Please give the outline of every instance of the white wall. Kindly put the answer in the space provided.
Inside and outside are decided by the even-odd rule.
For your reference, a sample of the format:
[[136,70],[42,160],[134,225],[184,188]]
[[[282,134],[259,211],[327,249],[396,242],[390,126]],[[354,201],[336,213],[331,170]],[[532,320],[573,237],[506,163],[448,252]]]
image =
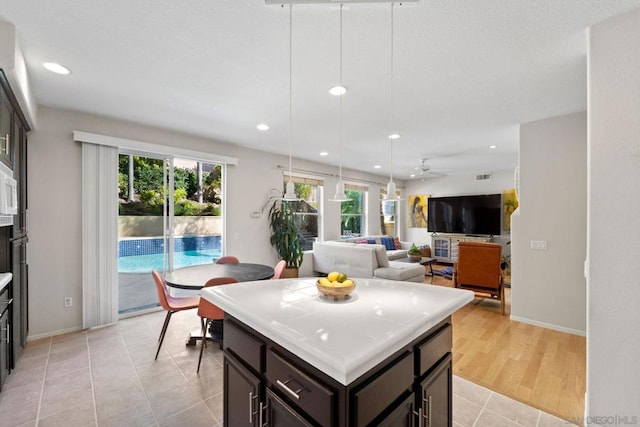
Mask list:
[[[405,181],[404,196],[401,215],[404,224],[405,240],[420,244],[431,244],[431,233],[425,228],[418,228],[408,227],[408,195],[418,195],[425,194],[435,197],[467,195],[492,194],[501,193],[505,190],[515,188],[514,181],[514,169],[491,172],[492,177],[488,180],[476,180],[476,175],[464,175],[435,177],[422,180],[421,179]],[[504,245],[510,240],[509,231],[503,231],[501,236],[495,236],[495,241]],[[506,254],[510,248],[505,247]]]
[[[517,214],[512,217],[512,302],[511,315],[512,319],[582,335],[586,334],[586,284],[583,265],[586,258],[587,126],[587,112],[581,112],[521,125],[520,136],[519,163],[520,177],[519,206]],[[531,250],[531,240],[547,241],[547,250]]]
[[640,358],[640,336],[637,331],[640,320],[640,252],[639,248],[640,224],[640,48],[640,10],[632,12],[606,21],[590,29],[588,57],[589,95],[589,191],[588,254],[590,273],[588,277],[589,301],[587,328],[587,382],[586,415],[591,416],[636,416],[634,424],[640,421],[640,370],[637,365]]
[[[82,272],[81,145],[72,140],[72,131],[77,130],[152,143],[235,157],[239,158],[239,164],[228,168],[227,176],[226,219],[226,253],[237,255],[244,261],[274,265],[277,260],[275,252],[269,244],[269,230],[266,216],[251,219],[250,212],[262,209],[271,188],[282,188],[283,171],[275,166],[288,164],[287,157],[243,148],[196,137],[106,118],[39,106],[38,128],[28,134],[28,159],[30,238],[29,245],[30,289],[29,308],[30,336],[41,336],[79,329],[82,323]],[[330,239],[338,238],[340,231],[340,203],[324,201],[324,218],[328,224],[323,237]],[[325,177],[325,199],[332,196],[335,188],[337,168],[294,160],[293,167],[332,175]],[[378,224],[378,204],[380,184],[371,184],[369,194],[373,201],[368,203],[369,214],[376,213],[371,226]],[[343,169],[343,177],[382,183],[386,178]],[[75,305],[69,308],[63,308],[63,298],[72,296]]]

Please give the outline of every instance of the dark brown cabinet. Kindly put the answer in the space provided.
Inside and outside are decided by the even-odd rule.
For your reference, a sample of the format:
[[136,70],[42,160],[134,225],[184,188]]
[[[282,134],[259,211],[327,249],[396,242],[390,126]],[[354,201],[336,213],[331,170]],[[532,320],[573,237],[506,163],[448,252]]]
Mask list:
[[264,336],[226,314],[224,322],[224,426],[337,426],[439,427],[452,425],[451,354],[451,327],[449,317],[348,385],[341,384]]
[[434,368],[420,384],[420,388],[416,391],[417,405],[419,409],[418,414],[421,421],[417,427],[446,427],[451,426],[452,414],[452,369],[451,356],[450,354],[434,367]]
[[0,293],[0,390],[2,390],[2,386],[10,372],[11,368],[10,324],[12,303],[10,296],[10,288],[11,284],[8,284]]
[[9,168],[13,168],[13,153],[12,122],[13,108],[8,95],[8,90],[1,86],[0,87],[0,161],[7,165]]
[[26,343],[28,332],[28,270],[27,247],[28,240],[27,219],[27,134],[30,129],[4,73],[0,69],[0,163],[11,171],[17,183],[17,214],[12,217],[12,225],[0,226],[0,272],[12,272],[13,278],[12,283],[9,287],[9,296],[13,300],[12,309],[6,314],[8,333],[7,354],[8,366],[12,369],[19,358]]
[[412,393],[399,404],[395,408],[391,413],[379,422],[378,427],[415,427],[417,418],[415,407],[415,395]]
[[225,356],[223,365],[224,373],[224,419],[234,420],[235,425],[242,426],[259,426],[258,414],[259,415],[260,404],[263,400],[261,390],[261,381],[232,356]]
[[263,408],[266,414],[266,425],[274,427],[313,427],[313,425],[308,422],[294,409],[288,405],[273,392],[269,389],[266,390],[266,406]]

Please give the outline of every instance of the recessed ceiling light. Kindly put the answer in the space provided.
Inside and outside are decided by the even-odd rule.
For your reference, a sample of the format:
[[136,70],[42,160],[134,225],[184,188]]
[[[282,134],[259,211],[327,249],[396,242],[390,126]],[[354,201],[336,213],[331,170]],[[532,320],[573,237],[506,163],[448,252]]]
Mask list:
[[490,148],[488,149],[494,149],[498,147],[496,145],[492,145],[488,147]]
[[60,64],[52,62],[46,62],[42,64],[46,69],[50,71],[58,74],[67,75],[71,73],[70,69]]
[[269,129],[269,126],[267,124],[261,123],[256,126],[256,127],[258,130],[265,131]]
[[400,134],[395,133],[388,135],[388,138],[393,140],[398,139],[400,138]]
[[381,165],[374,165],[375,170],[376,169],[380,169],[381,167]]
[[324,151],[323,151],[319,153],[321,157],[322,156],[328,156],[328,152]]
[[338,96],[344,95],[347,91],[348,90],[344,87],[339,85],[337,86],[335,86],[330,89],[329,92],[331,95]]

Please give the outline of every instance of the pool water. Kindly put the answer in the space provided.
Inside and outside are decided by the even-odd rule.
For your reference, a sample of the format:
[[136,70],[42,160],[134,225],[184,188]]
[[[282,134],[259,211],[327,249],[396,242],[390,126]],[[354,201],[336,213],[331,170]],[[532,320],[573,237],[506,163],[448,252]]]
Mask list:
[[[164,253],[124,256],[118,258],[118,273],[148,273],[154,270],[162,271],[164,267]],[[207,249],[205,250],[196,250],[180,252],[174,252],[174,269],[195,265],[205,264],[213,262],[213,258],[219,258],[222,252],[218,249]]]

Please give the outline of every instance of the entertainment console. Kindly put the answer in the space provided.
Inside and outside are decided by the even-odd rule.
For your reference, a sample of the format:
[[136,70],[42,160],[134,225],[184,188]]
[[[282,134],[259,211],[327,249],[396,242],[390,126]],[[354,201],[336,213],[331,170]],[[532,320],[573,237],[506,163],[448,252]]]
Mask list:
[[458,242],[463,241],[490,242],[494,239],[490,236],[472,236],[456,234],[432,234],[432,256],[437,259],[438,262],[448,263],[452,263],[457,260],[458,252]]

